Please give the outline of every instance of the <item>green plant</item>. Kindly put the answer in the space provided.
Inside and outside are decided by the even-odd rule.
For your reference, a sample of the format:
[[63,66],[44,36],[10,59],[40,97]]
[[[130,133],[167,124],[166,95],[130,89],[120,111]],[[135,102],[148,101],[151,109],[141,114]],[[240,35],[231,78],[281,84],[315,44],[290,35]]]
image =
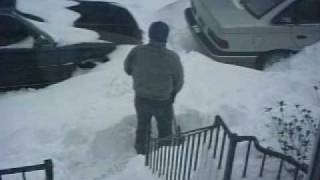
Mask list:
[[282,151],[286,154],[294,157],[300,162],[304,163],[310,160],[312,149],[312,144],[319,129],[319,119],[314,117],[312,111],[301,105],[297,104],[292,106],[288,105],[283,101],[277,103],[276,107],[270,107],[266,108],[266,112],[271,114],[272,123],[272,127],[274,127],[277,133],[278,141],[280,145]]

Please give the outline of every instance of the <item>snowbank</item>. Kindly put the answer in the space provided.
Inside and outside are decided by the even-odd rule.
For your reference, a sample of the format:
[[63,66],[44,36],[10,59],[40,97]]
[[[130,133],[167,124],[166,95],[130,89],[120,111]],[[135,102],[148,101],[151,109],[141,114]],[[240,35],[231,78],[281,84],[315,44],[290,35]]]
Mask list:
[[[57,179],[89,179],[98,178],[102,176],[106,178],[126,168],[126,164],[135,156],[133,145],[136,119],[133,104],[133,94],[130,77],[126,76],[122,69],[123,61],[132,46],[123,46],[110,55],[111,61],[100,65],[91,71],[82,73],[61,83],[38,90],[29,89],[5,93],[0,96],[0,113],[2,114],[1,123],[6,125],[1,127],[1,149],[0,168],[22,165],[28,162],[37,163],[40,159],[53,158],[56,164]],[[185,70],[186,82],[182,92],[177,96],[176,111],[178,121],[184,130],[192,129],[211,124],[215,115],[220,113],[231,129],[243,135],[255,135],[262,139],[270,139],[268,130],[264,127],[269,118],[264,113],[265,106],[275,103],[281,99],[294,103],[297,102],[307,104],[314,108],[319,108],[313,94],[312,86],[317,77],[308,77],[305,73],[302,79],[300,71],[280,72],[262,72],[240,67],[218,63],[196,52],[180,53]],[[314,66],[308,69],[318,68]]]
[[79,14],[73,11],[67,9],[67,7],[73,6],[79,4],[75,1],[57,0],[17,0],[17,9],[21,11],[39,16],[45,20],[45,22],[40,22],[32,20],[27,19],[40,29],[52,36],[59,46],[77,43],[82,42],[97,42],[99,37],[97,33],[93,31],[73,27],[73,22],[81,16]]
[[[46,32],[54,38],[58,45],[65,45],[77,43],[82,42],[99,42],[99,36],[96,32],[84,29],[78,28],[73,27],[73,22],[77,20],[80,16],[80,14],[67,8],[79,4],[75,1],[63,0],[17,0],[17,9],[21,11],[39,16],[45,20],[45,22],[39,22],[32,20],[28,20],[30,21],[39,28]],[[157,20],[155,13],[159,10],[174,3],[177,0],[163,0],[159,1],[155,0],[137,0],[133,1],[129,0],[116,0],[112,3],[120,3],[117,5],[127,8],[133,15],[136,19],[140,28],[141,28],[145,33],[152,21]],[[104,2],[111,2],[108,0],[98,0]],[[143,39],[149,39],[146,35]]]

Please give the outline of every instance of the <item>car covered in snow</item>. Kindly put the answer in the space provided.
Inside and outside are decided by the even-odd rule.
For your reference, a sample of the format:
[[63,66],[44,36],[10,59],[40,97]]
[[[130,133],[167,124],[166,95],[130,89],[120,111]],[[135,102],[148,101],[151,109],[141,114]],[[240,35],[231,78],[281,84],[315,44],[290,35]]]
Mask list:
[[114,3],[96,2],[78,1],[75,6],[68,7],[70,10],[79,13],[80,17],[74,22],[73,26],[75,30],[84,29],[89,32],[94,31],[99,39],[89,42],[75,42],[59,44],[54,37],[44,29],[38,28],[47,21],[39,16],[17,10],[15,1],[11,0],[0,0],[0,90],[4,90],[15,89],[23,87],[42,87],[46,85],[55,83],[68,78],[77,66],[82,67],[93,67],[95,61],[104,62],[108,60],[107,54],[114,50],[118,44],[137,44],[141,42],[141,32],[136,22],[131,14],[124,8]]
[[185,10],[185,16],[192,32],[203,46],[211,57],[218,61],[249,66],[253,65],[258,69],[262,69],[300,50],[306,46],[313,44],[320,40],[320,0],[221,0],[191,0],[191,7]]

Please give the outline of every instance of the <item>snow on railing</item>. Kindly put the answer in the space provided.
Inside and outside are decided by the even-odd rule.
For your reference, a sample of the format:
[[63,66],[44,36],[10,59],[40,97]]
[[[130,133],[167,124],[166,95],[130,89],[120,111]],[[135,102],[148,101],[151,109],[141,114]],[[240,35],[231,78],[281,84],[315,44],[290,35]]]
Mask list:
[[[296,180],[302,179],[306,175],[308,167],[306,164],[301,164],[291,157],[267,148],[262,147],[256,137],[252,136],[240,136],[231,132],[223,121],[220,116],[216,116],[214,124],[210,126],[186,132],[180,133],[176,135],[165,138],[149,138],[148,142],[148,150],[146,155],[145,164],[151,169],[153,174],[163,177],[167,180],[188,180],[192,179],[207,180],[216,180],[220,179],[227,180],[243,178],[250,179],[263,179],[263,178],[280,180],[283,179],[287,180],[291,179]],[[266,168],[267,162],[269,166]],[[255,158],[253,162],[252,158]]]
[[14,174],[18,174],[21,173],[22,177],[23,180],[26,180],[26,173],[29,172],[38,171],[42,170],[45,171],[45,176],[46,176],[45,180],[54,180],[53,168],[53,164],[52,160],[45,160],[43,164],[40,164],[31,166],[27,166],[15,168],[6,169],[0,170],[0,180],[2,180],[2,177],[6,175]]

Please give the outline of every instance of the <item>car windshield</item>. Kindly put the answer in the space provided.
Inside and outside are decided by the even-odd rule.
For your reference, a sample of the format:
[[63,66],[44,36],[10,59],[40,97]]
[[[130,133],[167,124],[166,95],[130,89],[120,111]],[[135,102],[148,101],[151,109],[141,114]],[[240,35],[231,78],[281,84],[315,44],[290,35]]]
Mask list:
[[254,16],[258,18],[260,18],[264,15],[269,11],[274,8],[278,5],[282,3],[285,0],[241,0],[241,4]]

